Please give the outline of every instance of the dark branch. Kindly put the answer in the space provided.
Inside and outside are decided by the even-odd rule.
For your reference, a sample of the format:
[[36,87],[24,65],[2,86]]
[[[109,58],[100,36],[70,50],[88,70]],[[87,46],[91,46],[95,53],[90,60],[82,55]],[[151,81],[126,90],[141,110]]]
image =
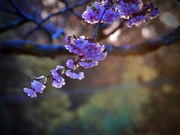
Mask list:
[[12,22],[11,22],[8,24],[6,24],[2,26],[0,26],[0,33],[2,33],[3,32],[11,29],[22,25],[22,24],[27,23],[27,20],[23,19],[18,19],[20,20],[16,20]]
[[14,7],[21,17],[26,19],[30,21],[34,21],[34,17],[24,11],[20,6],[15,0],[10,0],[10,2],[12,5]]
[[87,1],[81,0],[83,1],[80,1],[73,6],[70,6],[57,12],[53,13],[52,13],[44,19],[43,19],[37,23],[35,27],[27,33],[24,37],[24,39],[28,39],[26,38],[31,35],[33,33],[38,29],[39,29],[40,26],[51,18],[51,17],[65,13],[69,11],[71,11],[75,8],[83,5],[93,0],[85,0]]
[[83,1],[85,0],[80,1],[73,6],[70,6],[66,8],[55,13],[50,14],[47,18],[40,20],[41,21],[34,19],[36,18],[32,15],[31,15],[22,9],[22,7],[20,7],[19,3],[16,2],[18,1],[13,0],[9,0],[12,6],[14,7],[15,11],[7,10],[3,8],[0,10],[5,10],[7,12],[21,17],[21,18],[11,22],[8,24],[6,24],[2,26],[0,26],[0,33],[22,25],[22,24],[30,22],[33,22],[36,26],[26,34],[23,38],[23,39],[27,39],[32,33],[41,28],[41,30],[43,30],[48,36],[50,42],[52,42],[52,36],[50,32],[43,26],[43,22],[44,23],[50,19],[52,17],[57,15],[62,14],[69,11],[73,11],[73,13],[77,15],[78,17],[77,13],[74,13],[75,10],[73,9],[75,8],[83,5],[93,0],[89,0]]
[[17,15],[17,12],[10,9],[4,8],[5,7],[0,7],[0,10],[7,13],[15,15]]
[[149,53],[154,51],[158,49],[163,46],[167,46],[177,41],[180,41],[180,26],[177,27],[177,28],[171,31],[163,36],[162,36],[155,40],[150,40],[142,42],[136,45],[130,46],[132,45],[125,45],[117,47],[108,45],[106,47],[107,51],[111,54],[116,55],[128,56],[129,55],[141,55]]
[[[29,42],[22,40],[7,40],[3,41],[0,41],[0,52],[4,54],[21,54],[38,56],[45,57],[49,57],[53,58],[57,56],[67,55],[71,55],[70,54],[65,48],[64,45],[40,44]],[[149,53],[154,51],[158,49],[163,46],[167,46],[177,41],[180,41],[180,26],[175,29],[171,31],[165,35],[155,40],[149,40],[136,45],[130,46],[132,45],[125,45],[117,47],[109,45],[106,45],[106,50],[108,53],[109,54],[122,56],[135,55],[141,55]]]
[[0,41],[0,52],[4,53],[5,54],[20,54],[31,55],[45,57],[49,57],[53,58],[58,55],[65,55],[69,54],[68,52],[63,45],[59,45],[45,44],[41,44],[30,42],[23,40],[7,40],[3,41]]

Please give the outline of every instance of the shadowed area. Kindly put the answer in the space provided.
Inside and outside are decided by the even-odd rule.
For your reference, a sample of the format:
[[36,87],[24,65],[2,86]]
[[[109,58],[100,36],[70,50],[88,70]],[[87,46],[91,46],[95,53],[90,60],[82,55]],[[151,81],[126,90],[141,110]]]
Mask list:
[[180,8],[180,3],[177,1],[161,1],[153,0],[162,13],[155,19],[144,23],[136,27],[129,28],[125,25],[127,20],[119,19],[111,25],[100,25],[97,39],[101,45],[106,45],[106,50],[109,54],[105,60],[100,62],[97,66],[90,69],[79,69],[85,73],[84,80],[76,80],[63,76],[67,84],[60,89],[52,88],[51,79],[48,79],[47,86],[43,94],[38,94],[38,98],[30,98],[23,92],[23,88],[29,86],[32,80],[31,77],[43,75],[51,75],[50,70],[54,69],[57,65],[65,65],[66,61],[74,55],[68,53],[64,46],[65,42],[64,38],[68,35],[87,36],[92,36],[95,25],[91,25],[84,22],[81,18],[81,14],[92,1],[90,0],[44,0],[40,1],[32,0],[1,0],[0,3],[0,99],[0,135],[78,135],[179,135],[180,113],[180,52],[180,32],[179,27],[180,17],[178,12]]

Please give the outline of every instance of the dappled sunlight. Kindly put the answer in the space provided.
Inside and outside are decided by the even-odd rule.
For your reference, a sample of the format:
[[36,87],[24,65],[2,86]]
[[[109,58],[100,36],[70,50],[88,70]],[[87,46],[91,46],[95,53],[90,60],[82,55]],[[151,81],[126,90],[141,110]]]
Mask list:
[[160,17],[160,21],[164,23],[165,25],[169,27],[173,27],[173,28],[178,26],[179,24],[180,26],[179,18],[175,17],[171,12],[164,12]]
[[46,6],[53,5],[56,3],[56,0],[43,0],[43,4]]
[[42,18],[46,18],[48,15],[48,14],[44,9],[41,13]]
[[148,26],[150,27],[146,27],[142,28],[141,33],[144,38],[149,39],[153,39],[151,38],[157,37],[156,30],[155,32],[155,27],[153,26]]
[[117,31],[110,35],[109,40],[112,42],[117,42],[118,38],[119,40],[119,35],[121,34],[121,30],[117,30]]

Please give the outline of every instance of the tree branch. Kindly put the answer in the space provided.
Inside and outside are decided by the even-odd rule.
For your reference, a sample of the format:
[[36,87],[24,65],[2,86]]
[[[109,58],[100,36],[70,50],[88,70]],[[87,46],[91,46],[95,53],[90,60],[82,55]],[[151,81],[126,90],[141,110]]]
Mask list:
[[133,45],[125,45],[117,47],[113,46],[107,45],[106,46],[107,51],[111,54],[116,55],[126,56],[131,55],[141,55],[149,53],[154,51],[158,49],[163,46],[167,46],[177,41],[180,41],[180,26],[178,26],[178,27],[166,34],[160,37],[155,40],[148,40],[132,46]]
[[[71,55],[70,54],[65,48],[64,45],[41,44],[20,40],[3,40],[5,41],[0,41],[0,52],[4,54],[21,54],[38,56],[45,57],[49,57],[53,58],[57,56],[67,55]],[[124,45],[117,47],[110,45],[106,45],[106,50],[104,50],[108,52],[108,54],[115,55],[123,56],[134,55],[141,55],[149,53],[154,51],[160,48],[160,47],[169,45],[177,41],[180,41],[180,26],[177,27],[177,28],[173,30],[161,37],[155,40],[150,40],[140,43],[136,45],[130,46],[132,45]]]
[[3,40],[5,41],[0,41],[0,52],[6,54],[20,54],[31,55],[45,57],[49,57],[53,58],[58,55],[67,55],[69,54],[67,50],[65,49],[64,45],[59,45],[45,44],[41,44],[30,42],[23,40]]
[[36,22],[36,26],[27,33],[23,38],[23,39],[27,39],[28,35],[29,36],[38,29],[39,29],[40,26],[52,17],[58,15],[65,13],[72,10],[77,7],[81,6],[93,0],[87,0],[85,1],[83,0],[78,2],[74,5],[61,10],[54,13],[49,14],[49,16],[48,16],[44,19],[43,19],[37,23]]
[[3,32],[11,29],[22,25],[23,24],[27,23],[27,20],[23,19],[21,19],[13,21],[8,24],[6,24],[2,26],[0,26],[0,33],[2,33]]
[[10,0],[10,2],[12,5],[16,10],[19,14],[21,16],[23,16],[21,17],[27,19],[25,20],[34,21],[35,20],[33,16],[25,12],[19,5],[15,0]]

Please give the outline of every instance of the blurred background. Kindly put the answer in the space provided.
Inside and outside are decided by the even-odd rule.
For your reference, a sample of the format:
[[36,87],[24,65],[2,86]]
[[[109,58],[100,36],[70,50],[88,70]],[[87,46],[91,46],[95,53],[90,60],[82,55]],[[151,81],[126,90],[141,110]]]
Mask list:
[[[144,55],[136,56],[116,56],[110,55],[96,67],[86,70],[82,69],[85,73],[85,77],[82,81],[66,78],[66,85],[60,89],[54,89],[49,81],[43,94],[38,95],[38,98],[31,99],[23,92],[23,88],[29,86],[31,81],[31,76],[49,75],[51,69],[55,68],[57,64],[64,65],[66,60],[72,56],[58,56],[54,59],[46,57],[41,57],[22,55],[5,55],[0,52],[0,135],[74,135],[180,135],[180,97],[180,46],[179,48],[180,41],[168,46],[162,47],[156,51]],[[175,0],[170,1],[168,0],[161,1],[153,0],[162,13],[155,19],[135,27],[129,28],[125,26],[122,28],[117,28],[121,20],[118,20],[111,25],[102,26],[100,30],[98,39],[101,44],[112,44],[116,46],[127,44],[133,45],[146,40],[155,39],[173,29],[177,27],[180,23],[180,3]],[[33,22],[24,23],[17,27],[9,29],[0,33],[0,40],[21,39],[26,35],[26,40],[44,44],[50,43],[57,44],[65,44],[64,36],[74,34],[78,36],[82,35],[89,36],[93,34],[94,25],[89,25],[79,18],[81,14],[90,2],[80,6],[69,12],[51,17],[48,21],[46,21],[43,25],[46,30],[38,29],[34,33],[27,35],[28,32],[36,26]],[[47,17],[50,13],[54,13],[65,8],[76,4],[78,0],[45,0],[16,0],[20,7],[29,14],[33,14],[36,19],[42,19]],[[0,26],[19,19],[15,10],[8,0],[0,0]],[[52,39],[50,39],[46,31],[52,35]],[[114,33],[110,32],[116,29]]]

